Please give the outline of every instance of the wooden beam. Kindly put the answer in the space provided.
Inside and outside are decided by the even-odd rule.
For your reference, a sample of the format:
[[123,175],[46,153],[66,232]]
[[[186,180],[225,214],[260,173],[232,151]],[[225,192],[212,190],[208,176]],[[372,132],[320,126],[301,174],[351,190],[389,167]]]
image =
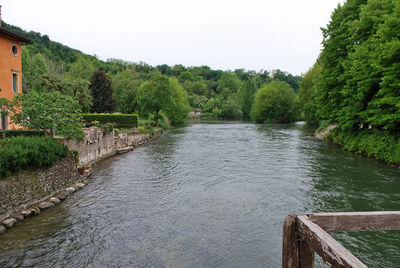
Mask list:
[[324,261],[329,263],[335,267],[350,267],[363,268],[368,267],[364,264],[332,237],[325,231],[320,227],[311,221],[308,216],[304,215],[302,216],[297,216],[297,230],[299,235],[305,243],[320,256],[321,256]]
[[361,212],[339,213],[322,213],[310,214],[309,217],[311,221],[319,226],[323,229],[328,232],[353,231],[366,231],[389,230],[400,230],[400,211],[388,211],[386,212]]
[[296,215],[290,215],[285,218],[283,226],[283,233],[282,256],[282,268],[299,268],[299,252],[298,235],[296,229]]

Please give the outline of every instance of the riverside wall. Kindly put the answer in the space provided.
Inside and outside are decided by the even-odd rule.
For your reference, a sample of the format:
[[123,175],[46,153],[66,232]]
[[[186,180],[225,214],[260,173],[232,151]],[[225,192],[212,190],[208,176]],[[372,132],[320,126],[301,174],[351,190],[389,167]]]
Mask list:
[[152,133],[145,133],[123,132],[114,135],[114,132],[106,133],[100,128],[96,127],[84,128],[84,140],[65,140],[61,141],[71,150],[79,151],[79,166],[91,165],[101,160],[124,150],[123,149],[127,148],[131,150],[140,145],[148,142],[156,138],[161,135],[162,129],[156,130]]
[[33,170],[29,170],[21,171],[11,176],[4,180],[0,180],[0,222],[18,212],[18,211],[25,210],[37,203],[39,203],[57,193],[61,190],[82,180],[82,178],[79,174],[75,162],[74,157],[72,154],[67,157],[62,159],[52,167]]
[[102,129],[94,127],[84,129],[84,140],[59,140],[63,143],[71,150],[77,151],[80,159],[76,159],[72,153],[51,167],[32,170],[21,171],[9,177],[4,180],[0,180],[0,234],[20,221],[27,217],[39,214],[40,210],[49,208],[57,204],[66,198],[69,194],[81,189],[89,182],[87,179],[88,173],[83,177],[78,171],[78,167],[91,165],[105,158],[115,154],[129,151],[140,145],[148,142],[158,137],[162,134],[162,130],[157,130],[152,133],[127,133],[123,132],[115,135],[113,131],[109,133],[104,133]]

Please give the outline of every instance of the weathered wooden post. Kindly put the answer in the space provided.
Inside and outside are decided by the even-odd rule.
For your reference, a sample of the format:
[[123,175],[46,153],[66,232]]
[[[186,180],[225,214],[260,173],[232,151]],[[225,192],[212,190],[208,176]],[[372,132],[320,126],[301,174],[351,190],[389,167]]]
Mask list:
[[297,215],[290,215],[285,218],[283,226],[283,233],[282,256],[282,268],[299,268],[299,249],[298,236],[296,228],[296,223]]
[[304,268],[314,268],[314,252],[310,246],[303,240],[300,240],[299,243],[300,243],[299,254],[299,267]]

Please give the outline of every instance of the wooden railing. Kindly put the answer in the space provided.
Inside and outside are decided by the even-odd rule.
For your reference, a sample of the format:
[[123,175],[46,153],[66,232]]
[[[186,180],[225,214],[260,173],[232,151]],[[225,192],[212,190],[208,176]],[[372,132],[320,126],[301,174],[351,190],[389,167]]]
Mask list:
[[398,230],[400,230],[400,211],[390,212],[365,212],[343,213],[320,213],[304,215],[288,215],[284,222],[283,231],[282,268],[307,268],[314,267],[314,253],[317,253],[326,262],[330,264],[334,267],[368,267],[357,258],[332,237],[327,232],[354,231]]

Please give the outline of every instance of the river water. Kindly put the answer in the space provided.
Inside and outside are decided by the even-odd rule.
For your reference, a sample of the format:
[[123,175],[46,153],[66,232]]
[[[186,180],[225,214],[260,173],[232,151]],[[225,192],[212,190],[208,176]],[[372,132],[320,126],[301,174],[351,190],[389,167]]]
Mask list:
[[[311,212],[400,210],[400,175],[399,170],[360,156],[348,153],[335,146],[319,141],[312,137],[312,132],[302,123],[286,125],[260,125],[234,122],[216,123],[209,122],[192,124],[170,131],[157,140],[132,152],[105,160],[96,166],[90,184],[57,206],[23,222],[13,229],[0,236],[0,267],[281,267],[282,222],[287,214]],[[385,232],[336,233],[335,237],[370,267],[400,267],[400,233]]]

